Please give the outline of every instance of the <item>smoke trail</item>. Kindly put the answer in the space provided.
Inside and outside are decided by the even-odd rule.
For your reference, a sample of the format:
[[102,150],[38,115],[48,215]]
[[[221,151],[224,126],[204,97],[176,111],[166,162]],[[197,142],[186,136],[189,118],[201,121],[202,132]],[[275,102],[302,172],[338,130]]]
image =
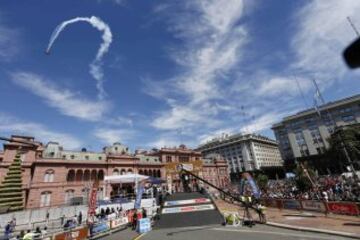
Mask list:
[[98,17],[93,16],[89,18],[87,17],[78,17],[63,22],[56,27],[51,36],[46,52],[49,54],[52,47],[59,35],[68,25],[81,21],[90,23],[92,26],[103,33],[102,37],[103,41],[100,46],[96,55],[95,59],[89,65],[90,69],[90,73],[96,81],[96,86],[99,92],[98,95],[99,98],[102,99],[104,98],[106,94],[103,87],[103,79],[104,75],[102,69],[102,58],[106,52],[107,53],[109,48],[112,41],[112,34],[109,26]]

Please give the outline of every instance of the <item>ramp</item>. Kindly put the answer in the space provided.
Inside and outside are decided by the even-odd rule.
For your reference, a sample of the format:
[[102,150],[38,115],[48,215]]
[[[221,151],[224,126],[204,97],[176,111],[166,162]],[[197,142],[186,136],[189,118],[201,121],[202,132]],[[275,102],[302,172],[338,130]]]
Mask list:
[[164,203],[161,213],[159,221],[155,224],[155,228],[172,228],[179,227],[200,226],[218,224],[222,224],[223,218],[219,211],[216,208],[214,204],[208,196],[198,193],[176,193],[172,195],[167,197]]

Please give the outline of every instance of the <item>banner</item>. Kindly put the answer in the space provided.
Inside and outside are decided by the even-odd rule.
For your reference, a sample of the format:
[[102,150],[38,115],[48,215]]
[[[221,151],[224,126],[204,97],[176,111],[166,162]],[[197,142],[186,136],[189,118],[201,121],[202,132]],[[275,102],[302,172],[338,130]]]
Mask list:
[[245,179],[242,178],[240,181],[239,190],[239,194],[241,195],[245,194],[244,193]]
[[143,218],[138,220],[137,229],[139,233],[143,233],[151,231],[151,223],[149,218]]
[[198,198],[196,199],[181,200],[175,201],[166,201],[164,204],[164,206],[172,206],[181,205],[190,204],[205,203],[210,202],[210,199],[206,198]]
[[134,208],[136,209],[140,209],[141,207],[141,203],[142,195],[144,191],[144,183],[142,182],[140,182],[138,186],[138,187],[135,203]]
[[325,212],[326,210],[324,203],[319,201],[307,200],[303,200],[302,202],[301,200],[302,208],[305,210],[310,210],[314,211]]
[[203,205],[187,206],[181,207],[163,208],[162,210],[162,214],[179,213],[187,212],[202,211],[207,210],[211,210],[215,209],[213,204],[205,204],[207,205]]
[[92,235],[102,232],[109,230],[109,224],[108,226],[107,222],[103,222],[99,223],[93,226],[91,230]]
[[359,211],[357,206],[355,203],[351,203],[333,202],[328,202],[327,205],[330,212],[339,214],[358,215],[359,213]]
[[116,228],[120,226],[126,225],[128,222],[128,218],[126,217],[122,217],[111,221],[111,226],[112,230],[114,228]]
[[287,200],[283,200],[283,208],[288,209],[301,209],[301,206],[300,201],[296,200],[292,200],[286,199]]
[[260,196],[260,192],[254,180],[250,174],[248,173],[243,173],[243,178],[245,178],[249,183],[252,189],[253,194],[255,198],[259,198]]
[[97,205],[97,191],[99,184],[98,180],[97,182],[96,180],[93,184],[90,194],[90,196],[88,204],[88,217],[89,219],[91,215],[92,216],[96,214],[95,213]]

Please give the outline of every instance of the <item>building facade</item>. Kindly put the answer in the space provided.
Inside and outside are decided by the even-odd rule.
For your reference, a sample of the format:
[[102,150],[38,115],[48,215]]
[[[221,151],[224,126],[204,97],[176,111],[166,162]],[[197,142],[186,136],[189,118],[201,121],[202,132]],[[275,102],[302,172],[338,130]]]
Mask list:
[[309,109],[284,118],[281,122],[273,125],[272,128],[279,143],[280,151],[286,165],[293,165],[296,160],[300,158],[305,158],[323,154],[329,147],[329,143],[328,140],[335,127],[345,126],[360,123],[360,95],[356,95],[351,97],[342,99],[334,102],[330,102],[322,106],[319,106],[318,111],[314,108]]
[[228,166],[228,170],[231,175],[238,174],[242,172],[258,170],[262,168],[271,167],[281,167],[283,163],[278,147],[277,142],[261,135],[249,134],[244,135],[240,134],[236,134],[234,135],[226,135],[220,138],[216,138],[198,147],[197,150],[201,152],[203,156],[210,154],[220,154],[225,159]]
[[[193,159],[202,162],[201,154],[182,146],[178,148],[164,149],[149,152],[145,151],[138,151],[132,154],[127,147],[119,143],[115,143],[111,146],[104,147],[102,152],[91,152],[84,149],[80,151],[66,151],[59,143],[51,142],[45,145],[31,137],[21,136],[12,136],[11,141],[4,144],[3,150],[0,154],[0,208],[9,207],[11,211],[27,208],[52,207],[67,204],[79,204],[87,202],[90,190],[95,180],[99,180],[98,199],[109,198],[126,189],[131,191],[133,184],[123,185],[108,183],[104,181],[104,176],[137,173],[159,178],[166,179],[167,174],[165,165],[168,161],[181,162]],[[201,175],[204,168],[208,172],[217,172],[217,168],[224,169],[222,164],[203,164],[199,172]],[[171,184],[176,185],[176,180]],[[209,175],[209,179],[214,177]]]

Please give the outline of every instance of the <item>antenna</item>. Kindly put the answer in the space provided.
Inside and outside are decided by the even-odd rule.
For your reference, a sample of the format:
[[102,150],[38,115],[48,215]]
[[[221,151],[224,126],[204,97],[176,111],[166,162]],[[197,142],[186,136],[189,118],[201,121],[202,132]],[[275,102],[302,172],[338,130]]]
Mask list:
[[300,85],[297,77],[295,73],[293,73],[295,81],[296,81],[297,85],[297,86],[302,97],[306,108],[308,108],[308,102],[307,102],[304,94]]
[[359,32],[356,27],[353,23],[350,17],[348,15],[347,19],[350,25],[354,31],[357,36],[359,37],[360,36]]

